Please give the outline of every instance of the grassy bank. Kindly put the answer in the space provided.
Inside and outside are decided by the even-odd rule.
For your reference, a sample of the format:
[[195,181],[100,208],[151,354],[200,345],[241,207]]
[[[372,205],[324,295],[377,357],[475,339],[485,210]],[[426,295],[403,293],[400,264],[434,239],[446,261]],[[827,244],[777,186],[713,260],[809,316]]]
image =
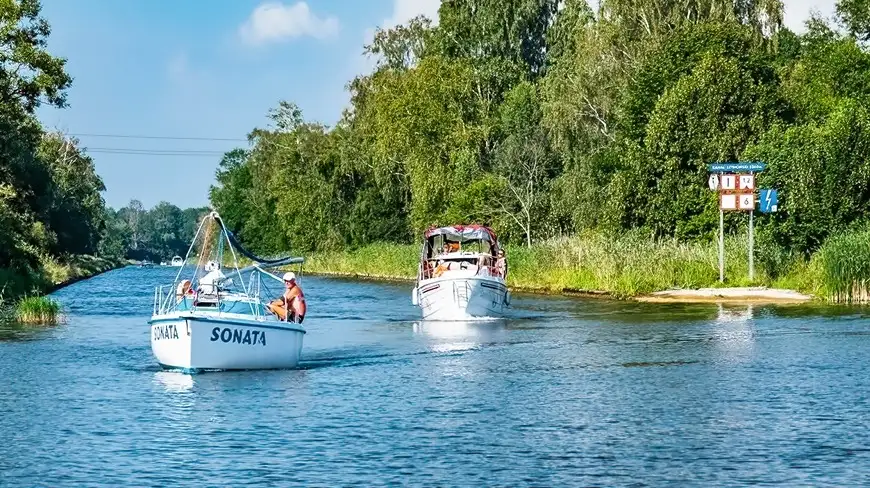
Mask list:
[[59,304],[43,296],[45,294],[72,283],[123,266],[126,261],[119,259],[109,259],[85,255],[79,255],[63,260],[48,256],[41,258],[39,269],[28,274],[14,273],[7,269],[0,269],[0,320],[14,320],[29,324],[52,324],[57,322],[60,312]]
[[416,278],[420,247],[416,245],[405,245],[382,243],[376,243],[358,249],[338,252],[315,253],[305,256],[304,269],[309,272],[324,274],[347,276],[362,278],[371,278],[407,280]]
[[[842,303],[870,302],[870,230],[842,235],[832,239],[810,260],[799,257],[769,257],[763,247],[756,250],[755,280],[749,281],[746,236],[729,236],[725,242],[726,283],[718,282],[718,251],[716,242],[682,242],[671,239],[657,240],[635,234],[611,236],[593,232],[538,243],[529,248],[522,246],[507,246],[509,267],[508,284],[515,289],[545,292],[604,293],[620,298],[629,298],[662,290],[754,286],[765,286],[795,290],[828,301]],[[361,278],[400,279],[415,279],[420,246],[379,243],[348,251],[317,253],[306,256],[305,270],[317,274],[337,275]]]
[[118,258],[110,259],[86,255],[77,255],[63,261],[51,258],[43,260],[43,265],[48,283],[48,287],[44,292],[49,292],[77,281],[91,277],[127,264],[125,260]]
[[[755,283],[749,282],[745,239],[732,238],[726,239],[726,283],[722,285],[718,282],[718,257],[716,243],[683,243],[673,240],[654,240],[633,235],[615,238],[596,233],[587,233],[581,235],[547,241],[528,248],[521,246],[506,247],[509,265],[508,283],[512,288],[551,292],[604,292],[619,297],[628,297],[668,288],[692,288],[714,286],[745,286],[752,284],[763,284],[769,281],[763,270],[757,270]],[[307,256],[305,267],[309,272],[370,278],[415,279],[419,253],[419,245],[374,244],[351,251],[320,253]]]

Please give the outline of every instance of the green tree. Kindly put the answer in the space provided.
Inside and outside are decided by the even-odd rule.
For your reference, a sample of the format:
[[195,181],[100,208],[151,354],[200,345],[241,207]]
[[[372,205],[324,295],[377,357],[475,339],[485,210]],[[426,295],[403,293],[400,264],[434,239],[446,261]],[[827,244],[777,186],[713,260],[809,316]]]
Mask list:
[[49,227],[56,235],[57,241],[52,251],[59,254],[94,254],[97,250],[98,244],[104,225],[104,202],[101,194],[105,189],[102,179],[97,175],[92,159],[79,148],[77,140],[65,137],[62,133],[50,133],[43,136],[39,154],[50,170],[51,183],[47,221]]
[[864,103],[854,100],[843,100],[824,120],[790,127],[782,125],[773,126],[759,142],[746,149],[746,157],[766,161],[770,166],[761,176],[760,183],[767,187],[780,189],[781,199],[778,212],[762,219],[761,227],[771,232],[777,243],[789,250],[802,253],[814,252],[830,236],[862,222],[870,221],[870,108]]
[[44,102],[62,108],[66,102],[66,90],[73,80],[65,71],[65,59],[50,55],[45,49],[50,31],[49,23],[40,16],[41,6],[38,0],[5,0],[0,5],[0,103],[17,105],[30,115]]
[[519,227],[527,245],[531,245],[533,238],[544,234],[549,215],[549,185],[559,169],[555,156],[551,150],[547,136],[540,123],[542,116],[536,86],[528,81],[517,85],[507,95],[501,107],[501,121],[500,128],[505,137],[496,149],[494,170],[501,182],[501,191],[492,197],[504,214]]
[[870,1],[866,0],[839,0],[836,4],[836,12],[843,23],[849,30],[851,34],[863,41],[870,41]]
[[227,224],[243,241],[248,240],[245,230],[245,225],[251,217],[250,199],[254,191],[253,181],[248,162],[248,152],[243,149],[234,149],[223,156],[216,172],[217,185],[213,185],[210,189],[210,200],[212,205],[220,214],[222,218]]

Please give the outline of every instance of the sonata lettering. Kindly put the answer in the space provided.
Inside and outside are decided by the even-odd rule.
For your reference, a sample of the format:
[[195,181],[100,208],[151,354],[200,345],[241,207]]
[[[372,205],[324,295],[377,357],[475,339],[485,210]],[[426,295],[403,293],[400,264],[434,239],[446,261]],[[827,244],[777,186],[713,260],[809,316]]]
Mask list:
[[226,343],[232,343],[258,345],[266,346],[266,338],[265,331],[251,330],[246,330],[231,328],[226,328],[214,327],[210,339],[213,342],[219,341]]
[[153,340],[157,340],[178,339],[179,337],[177,329],[174,324],[169,324],[165,325],[158,325],[154,326],[152,330]]

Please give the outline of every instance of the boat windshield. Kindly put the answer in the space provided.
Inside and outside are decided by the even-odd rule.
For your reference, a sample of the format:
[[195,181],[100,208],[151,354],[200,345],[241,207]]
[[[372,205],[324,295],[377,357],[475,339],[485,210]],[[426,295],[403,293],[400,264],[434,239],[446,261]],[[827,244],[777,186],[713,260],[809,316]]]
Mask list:
[[419,270],[419,279],[426,279],[450,275],[456,272],[462,275],[483,276],[499,276],[504,277],[504,271],[499,266],[498,257],[499,247],[497,238],[490,228],[474,225],[472,226],[455,226],[429,229],[426,233]]
[[463,259],[463,256],[468,256],[482,254],[494,255],[494,247],[491,242],[480,240],[471,240],[465,241],[453,240],[444,235],[431,236],[427,241],[427,248],[426,259],[432,259],[446,257],[453,259]]

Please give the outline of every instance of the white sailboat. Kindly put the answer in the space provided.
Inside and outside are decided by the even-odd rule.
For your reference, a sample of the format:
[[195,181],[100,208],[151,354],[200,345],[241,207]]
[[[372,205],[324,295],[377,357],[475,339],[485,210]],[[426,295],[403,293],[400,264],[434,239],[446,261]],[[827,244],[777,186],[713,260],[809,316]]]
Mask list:
[[[244,250],[225,226],[217,213],[213,211],[202,223],[173,283],[155,288],[153,313],[150,320],[152,352],[161,366],[185,371],[292,368],[298,365],[306,331],[302,325],[281,320],[267,309],[268,298],[280,296],[281,279],[263,268],[303,262],[302,258],[289,257],[277,260],[262,260]],[[204,228],[206,232],[202,239],[196,266],[185,266]],[[233,265],[226,275],[222,266],[224,243],[229,244]],[[257,264],[239,270],[235,248]],[[191,271],[190,279],[182,279],[185,268]],[[271,293],[263,278],[278,291]]]
[[510,297],[506,284],[507,265],[496,236],[490,228],[477,225],[465,226],[453,226],[429,229],[425,235],[418,272],[417,283],[412,293],[412,302],[422,309],[423,318],[427,320],[468,320],[501,317],[509,305]]

